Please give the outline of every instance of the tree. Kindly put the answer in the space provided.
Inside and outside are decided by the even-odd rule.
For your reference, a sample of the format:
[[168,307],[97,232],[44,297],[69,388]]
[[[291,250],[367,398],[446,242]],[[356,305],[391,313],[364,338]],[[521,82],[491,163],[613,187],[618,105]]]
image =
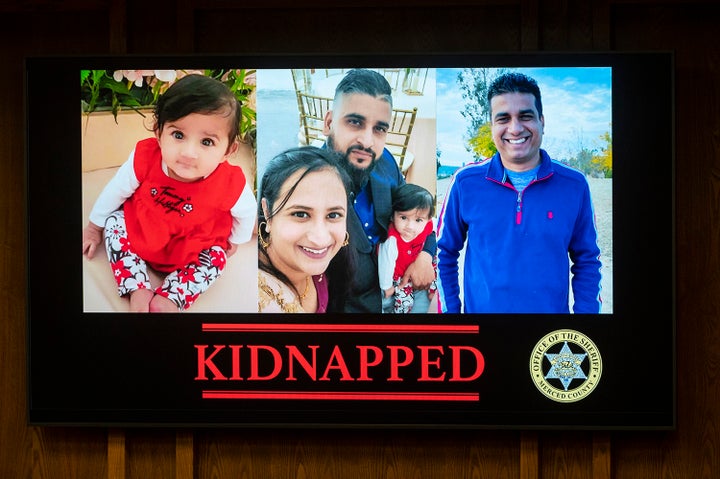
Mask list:
[[612,138],[610,132],[608,131],[600,135],[600,140],[604,142],[605,146],[601,148],[601,153],[597,155],[594,161],[597,165],[598,168],[602,173],[605,178],[612,178]]
[[585,174],[589,176],[594,176],[594,157],[593,151],[586,148],[584,148],[577,152],[576,158],[577,164],[577,168]]
[[476,158],[487,158],[492,156],[497,152],[497,148],[492,138],[491,125],[488,121],[480,126],[475,136],[469,139],[468,143],[470,150]]
[[508,69],[474,68],[465,68],[458,76],[457,80],[462,92],[462,96],[465,101],[464,108],[461,112],[468,122],[465,138],[467,142],[466,149],[473,153],[477,159],[489,155],[484,155],[479,151],[485,147],[486,139],[477,137],[484,135],[483,125],[489,126],[491,119],[490,103],[486,97],[490,86],[497,77],[509,71]]

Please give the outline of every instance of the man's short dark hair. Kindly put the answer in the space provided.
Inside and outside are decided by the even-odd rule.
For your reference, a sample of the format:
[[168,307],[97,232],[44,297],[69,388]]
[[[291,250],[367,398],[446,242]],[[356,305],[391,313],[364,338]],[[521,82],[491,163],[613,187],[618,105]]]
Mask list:
[[335,91],[334,101],[337,101],[339,96],[351,94],[364,94],[380,98],[389,103],[392,108],[392,91],[388,82],[384,76],[379,73],[372,70],[362,69],[351,69],[338,84]]
[[539,116],[543,115],[541,96],[540,90],[536,81],[532,78],[524,74],[515,72],[511,72],[502,75],[495,79],[488,90],[487,96],[488,102],[491,102],[492,98],[499,95],[511,93],[523,93],[532,94],[535,98],[535,105]]

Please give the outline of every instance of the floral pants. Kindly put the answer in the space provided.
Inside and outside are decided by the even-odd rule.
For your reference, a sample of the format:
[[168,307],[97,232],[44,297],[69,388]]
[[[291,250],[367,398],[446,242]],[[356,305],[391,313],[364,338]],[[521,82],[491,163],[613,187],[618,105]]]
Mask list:
[[[191,263],[168,274],[163,281],[162,285],[154,290],[155,294],[168,298],[182,311],[188,309],[202,293],[206,291],[215,280],[221,275],[226,263],[226,253],[220,246],[214,246],[199,253],[197,262]],[[108,218],[105,225],[104,234],[105,245],[108,257],[118,288],[118,295],[123,296],[140,289],[151,289],[150,279],[146,262],[133,251],[127,233],[123,210],[118,210]]]
[[393,313],[397,314],[414,313],[427,313],[430,305],[430,294],[434,294],[437,288],[435,281],[427,291],[421,290],[415,290],[410,282],[402,289],[399,285],[399,280],[394,280],[393,283],[395,290],[393,296],[383,299],[382,305],[383,309],[383,313]]

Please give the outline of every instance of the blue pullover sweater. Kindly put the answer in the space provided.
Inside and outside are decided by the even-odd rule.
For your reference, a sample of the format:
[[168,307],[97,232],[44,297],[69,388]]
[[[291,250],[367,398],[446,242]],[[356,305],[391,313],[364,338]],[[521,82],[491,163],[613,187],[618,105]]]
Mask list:
[[[498,154],[486,162],[469,165],[456,172],[446,195],[438,226],[438,260],[440,304],[444,313],[490,313],[569,313],[569,286],[571,274],[574,300],[573,311],[577,313],[599,313],[601,304],[600,293],[601,268],[593,208],[587,181],[581,173],[552,160],[544,150],[540,150],[541,161],[537,176],[520,195],[509,181]],[[463,309],[459,295],[459,255],[467,240],[463,272]]]

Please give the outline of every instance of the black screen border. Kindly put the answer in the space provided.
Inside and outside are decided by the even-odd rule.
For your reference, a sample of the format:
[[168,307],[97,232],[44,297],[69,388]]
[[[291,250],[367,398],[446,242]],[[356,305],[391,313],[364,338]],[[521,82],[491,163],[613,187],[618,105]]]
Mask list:
[[[671,429],[675,427],[675,329],[674,60],[672,52],[578,52],[570,53],[456,53],[424,55],[253,55],[48,57],[26,59],[26,152],[28,267],[27,276],[29,417],[32,424],[73,425],[201,426],[424,427],[540,429]],[[444,320],[450,324],[478,324],[482,338],[477,342],[488,357],[506,362],[504,372],[488,368],[484,395],[505,390],[510,398],[496,398],[489,408],[447,407],[447,403],[406,404],[382,403],[289,402],[269,407],[263,401],[249,401],[243,407],[207,406],[192,397],[197,391],[162,360],[187,366],[188,359],[177,360],[178,351],[198,340],[205,317],[168,315],[150,319],[145,316],[83,313],[80,244],[81,221],[74,205],[81,205],[78,105],[78,71],[84,68],[125,68],[129,65],[137,69],[188,66],[223,68],[381,67],[385,66],[456,67],[610,66],[613,70],[614,242],[614,312],[609,315],[512,315],[461,315]],[[544,399],[527,380],[527,361],[534,344],[548,332],[570,328],[586,333],[603,353],[604,369],[601,385],[588,398],[567,405]],[[260,322],[288,321],[284,318],[214,314],[213,322]],[[380,322],[380,318],[324,317],[321,321],[359,324]],[[437,318],[415,320],[417,324],[432,324]],[[48,288],[48,278],[58,286]]]

